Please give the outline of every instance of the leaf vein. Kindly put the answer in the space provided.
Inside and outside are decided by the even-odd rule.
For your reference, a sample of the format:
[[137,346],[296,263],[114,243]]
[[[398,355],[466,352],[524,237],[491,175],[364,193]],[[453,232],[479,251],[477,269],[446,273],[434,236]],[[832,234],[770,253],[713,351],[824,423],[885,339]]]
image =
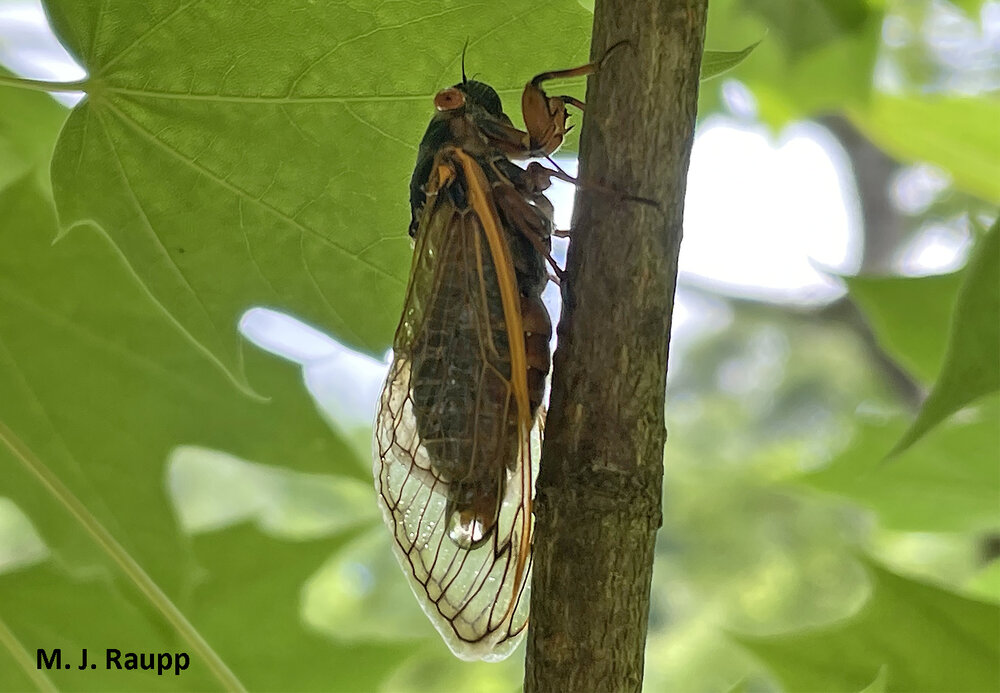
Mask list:
[[299,238],[300,257],[307,276],[312,284],[316,292],[332,314],[341,324],[343,328],[356,343],[362,344],[371,350],[373,346],[363,339],[352,329],[347,321],[342,318],[340,314],[327,298],[325,293],[316,280],[308,261],[304,246],[305,236],[301,234]]
[[195,162],[189,157],[159,138],[141,125],[119,108],[108,102],[108,107],[129,127],[160,149],[234,194],[257,204],[264,208],[302,233],[312,236],[328,247],[362,263],[370,269],[397,285],[404,284],[401,279],[384,269],[362,258],[358,254],[339,244],[315,230],[303,224],[278,208],[255,197],[247,191],[237,186],[213,171]]
[[99,111],[95,110],[104,127],[108,142],[114,155],[117,168],[128,192],[129,196],[150,236],[184,285],[197,302],[213,329],[219,329],[207,307],[204,303],[200,295],[195,289],[166,248],[149,219],[134,189],[126,171],[121,156]]
[[384,137],[401,145],[408,150],[416,152],[418,147],[413,146],[412,143],[406,141],[379,127],[373,123],[362,117],[353,110],[346,102],[343,106],[344,110],[358,122]]
[[179,14],[189,9],[202,0],[190,0],[186,3],[183,3],[155,23],[147,29],[139,34],[135,39],[99,68],[98,76],[105,76],[109,67],[113,65],[135,48],[140,45],[146,40],[162,26]]

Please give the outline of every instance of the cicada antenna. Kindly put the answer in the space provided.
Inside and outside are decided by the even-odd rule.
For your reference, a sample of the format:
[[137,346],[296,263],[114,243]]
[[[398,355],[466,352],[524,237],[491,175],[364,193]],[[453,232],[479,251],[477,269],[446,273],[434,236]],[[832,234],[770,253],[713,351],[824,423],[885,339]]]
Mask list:
[[468,81],[466,74],[465,62],[466,54],[469,44],[469,39],[468,36],[462,49],[461,59],[462,81],[465,85]]

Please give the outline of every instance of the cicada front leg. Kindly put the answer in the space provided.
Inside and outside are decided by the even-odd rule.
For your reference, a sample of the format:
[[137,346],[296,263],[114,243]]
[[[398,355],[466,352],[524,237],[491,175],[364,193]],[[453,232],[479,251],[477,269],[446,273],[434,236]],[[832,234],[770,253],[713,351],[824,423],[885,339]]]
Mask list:
[[567,124],[569,115],[566,106],[571,105],[582,111],[586,108],[584,102],[574,97],[566,95],[549,97],[542,88],[542,83],[554,79],[584,76],[596,73],[614,50],[627,43],[623,41],[610,47],[599,61],[573,68],[542,73],[534,77],[526,86],[522,95],[522,112],[528,134],[529,156],[547,157],[553,154],[562,144],[566,134],[574,127]]
[[535,77],[525,87],[522,97],[522,112],[529,138],[530,156],[549,156],[559,149],[572,126],[567,124],[569,114],[566,107],[568,103],[583,111],[585,105],[581,100],[565,95],[549,97],[541,87],[542,82],[557,78],[589,75],[596,71],[597,66],[594,62],[580,67],[567,70],[543,73]]

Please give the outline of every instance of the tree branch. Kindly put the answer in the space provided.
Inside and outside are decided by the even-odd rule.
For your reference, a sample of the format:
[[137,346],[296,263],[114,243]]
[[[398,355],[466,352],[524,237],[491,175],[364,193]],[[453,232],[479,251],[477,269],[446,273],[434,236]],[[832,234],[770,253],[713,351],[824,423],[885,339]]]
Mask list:
[[581,179],[655,201],[659,207],[619,199],[597,190],[582,189],[575,210],[549,410],[536,496],[532,600],[525,677],[525,691],[637,691],[641,688],[655,533],[660,523],[667,355],[687,171],[694,129],[707,0],[665,0],[638,3],[627,0],[597,0],[591,58],[597,60],[616,42],[627,39],[632,50],[617,50],[588,86],[588,108],[581,139]]
[[892,201],[889,188],[892,177],[900,168],[899,164],[867,139],[845,116],[838,114],[828,114],[815,119],[829,130],[840,143],[849,158],[857,189],[861,209],[863,246],[861,274],[890,274],[894,255],[906,235],[904,220]]

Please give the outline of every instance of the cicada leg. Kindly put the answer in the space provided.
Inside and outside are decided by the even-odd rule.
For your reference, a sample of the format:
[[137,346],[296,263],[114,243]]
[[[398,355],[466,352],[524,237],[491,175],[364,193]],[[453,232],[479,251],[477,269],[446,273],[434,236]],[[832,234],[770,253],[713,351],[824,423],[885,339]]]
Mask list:
[[527,177],[523,169],[515,169],[523,174],[512,178],[509,186],[495,186],[493,192],[498,207],[503,210],[504,215],[511,228],[517,231],[528,240],[540,255],[544,257],[558,277],[562,276],[562,271],[551,254],[550,241],[553,210],[551,204],[542,193],[547,184],[542,188],[536,188],[534,183]]
[[579,67],[542,73],[534,77],[526,86],[522,95],[522,112],[528,134],[530,156],[550,156],[561,146],[566,134],[573,128],[566,123],[569,116],[566,106],[571,105],[583,112],[586,103],[574,97],[566,95],[549,97],[541,87],[542,83],[554,79],[584,76],[596,73],[615,49],[626,44],[626,41],[621,41],[608,49],[600,60]]
[[[596,192],[600,194],[609,196],[618,200],[636,202],[649,205],[659,209],[659,204],[655,201],[644,197],[626,194],[609,186],[592,181],[585,181],[572,176],[564,171],[556,162],[549,158],[550,162],[554,168],[550,169],[537,162],[530,162],[526,168],[526,175],[524,180],[529,188],[524,192],[529,195],[539,195],[550,187],[552,178],[567,182],[579,188]],[[564,237],[568,232],[554,231],[553,235]]]
[[528,135],[529,156],[550,156],[561,146],[566,135],[572,127],[567,122],[569,115],[566,108],[567,102],[582,109],[585,104],[577,99],[565,96],[549,97],[539,86],[542,81],[556,77],[590,74],[595,70],[595,66],[591,64],[576,69],[539,75],[527,84],[522,95],[522,112]]

